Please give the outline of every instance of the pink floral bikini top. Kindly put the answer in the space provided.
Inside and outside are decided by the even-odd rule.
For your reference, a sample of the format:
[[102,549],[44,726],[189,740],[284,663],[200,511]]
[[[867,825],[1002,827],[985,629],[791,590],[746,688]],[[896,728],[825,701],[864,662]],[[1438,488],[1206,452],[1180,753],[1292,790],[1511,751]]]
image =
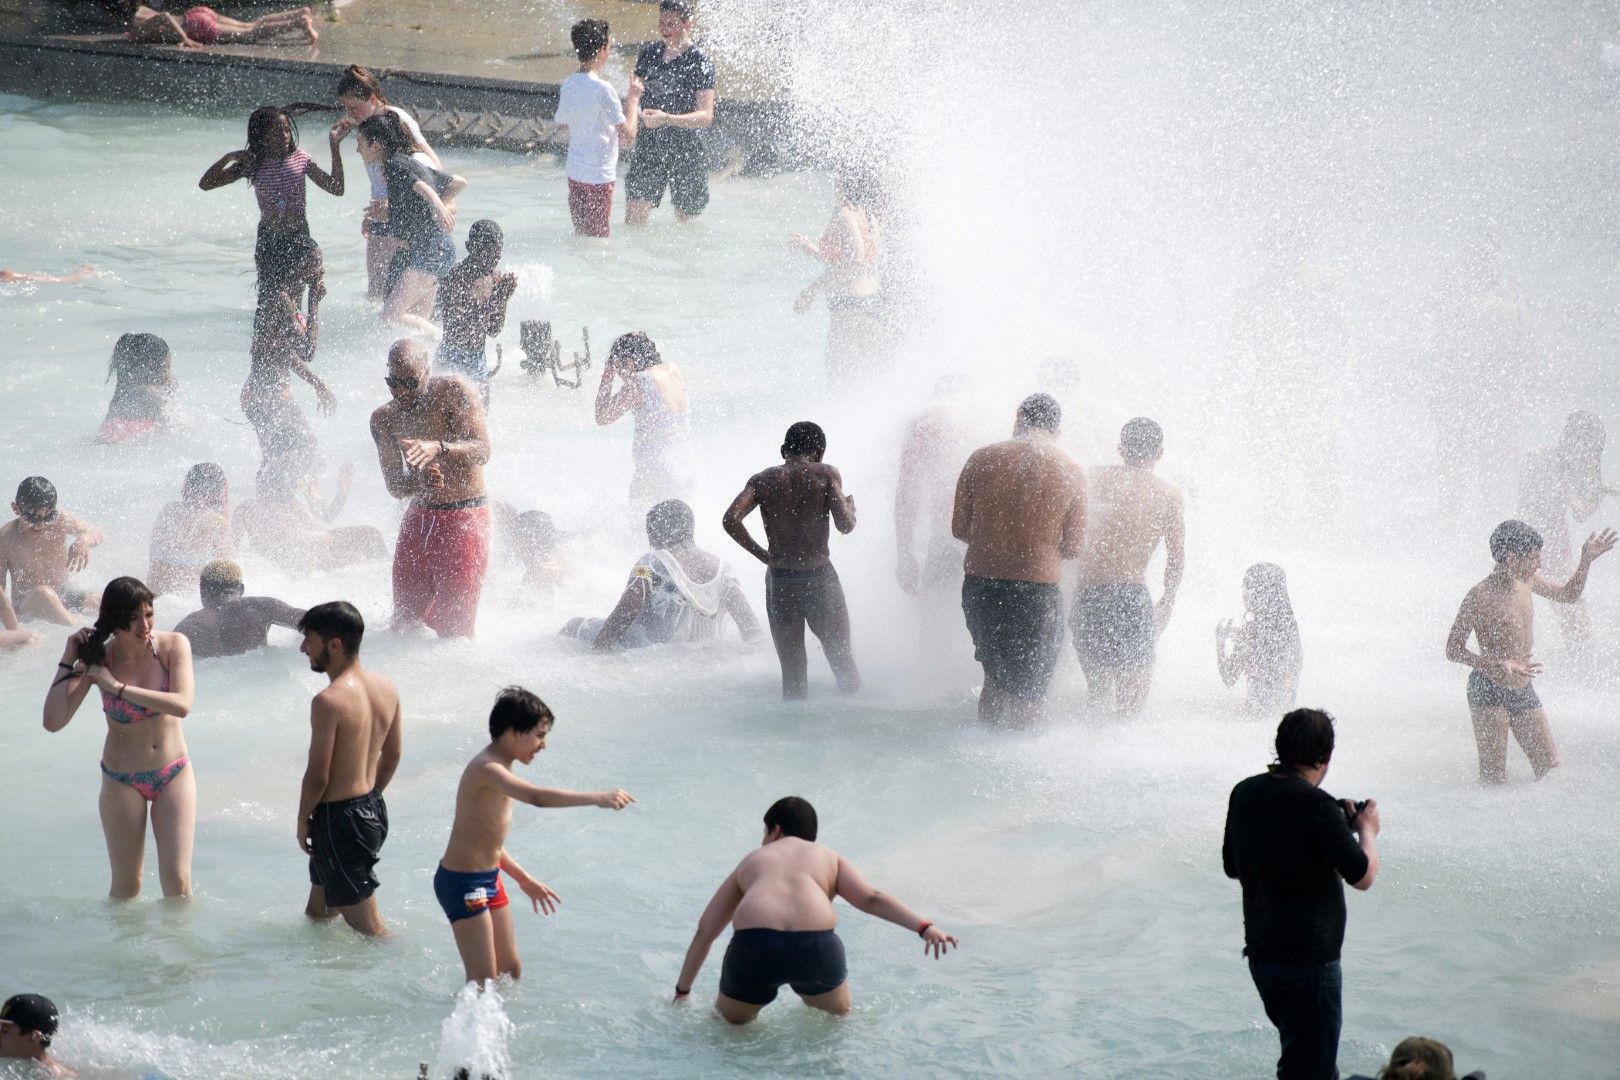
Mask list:
[[[104,712],[109,720],[122,725],[128,725],[139,721],[154,719],[162,714],[158,711],[148,709],[120,696],[110,696],[104,688],[101,692]],[[171,688],[169,668],[163,662],[161,656],[154,653],[163,669],[163,680],[158,692],[168,692]]]

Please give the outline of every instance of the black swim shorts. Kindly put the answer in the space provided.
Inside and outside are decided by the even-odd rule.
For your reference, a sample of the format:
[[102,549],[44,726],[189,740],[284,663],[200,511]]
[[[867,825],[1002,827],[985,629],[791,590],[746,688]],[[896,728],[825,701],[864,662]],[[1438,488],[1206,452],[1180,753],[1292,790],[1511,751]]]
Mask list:
[[685,215],[694,217],[705,209],[709,200],[707,155],[696,132],[677,129],[654,129],[639,134],[625,182],[626,197],[630,200],[660,204],[665,190],[669,188],[674,209]]
[[822,567],[810,570],[766,569],[766,616],[773,626],[796,626],[804,622],[819,639],[834,623],[847,620],[847,605],[837,572],[830,563]]
[[1063,634],[1061,592],[1056,584],[997,579],[968,575],[962,583],[962,604],[977,659],[984,667],[986,676],[1005,692],[1021,699],[1043,700],[1055,669]]
[[752,1005],[765,1006],[776,998],[780,986],[787,984],[803,998],[828,993],[844,983],[848,977],[844,947],[834,930],[786,931],[763,928],[751,928],[735,931],[725,953],[718,991],[727,997]]
[[1156,631],[1154,605],[1145,584],[1122,584],[1080,587],[1075,596],[1072,618],[1072,627],[1076,652],[1084,664],[1111,669],[1136,669],[1149,666],[1153,662]]
[[311,818],[310,836],[314,852],[309,861],[310,882],[323,888],[327,906],[337,908],[354,905],[373,895],[379,884],[373,872],[388,831],[387,810],[382,797],[374,792],[353,799],[317,804]]
[[1543,708],[1532,682],[1520,689],[1511,690],[1502,686],[1475,669],[1468,678],[1466,695],[1468,704],[1476,708],[1501,707],[1512,713],[1526,712]]

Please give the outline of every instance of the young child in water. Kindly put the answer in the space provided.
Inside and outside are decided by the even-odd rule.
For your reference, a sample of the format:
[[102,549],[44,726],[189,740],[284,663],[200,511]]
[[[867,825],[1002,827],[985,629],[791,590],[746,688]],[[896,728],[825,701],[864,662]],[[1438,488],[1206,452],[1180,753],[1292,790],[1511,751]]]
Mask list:
[[1267,715],[1284,713],[1294,708],[1303,660],[1299,630],[1290,601],[1284,570],[1275,564],[1261,563],[1250,566],[1243,576],[1242,588],[1245,616],[1239,625],[1224,619],[1215,630],[1218,669],[1226,686],[1233,686],[1241,675],[1246,678],[1245,712]]
[[513,800],[544,808],[587,806],[619,810],[635,800],[627,791],[576,792],[535,786],[513,774],[513,762],[532,763],[535,754],[544,749],[555,719],[550,709],[535,694],[515,685],[501,691],[489,717],[490,744],[469,762],[458,786],[455,817],[448,845],[434,877],[435,893],[451,925],[467,979],[482,984],[503,975],[519,979],[521,970],[508,898],[499,875],[504,871],[530,899],[536,912],[553,913],[560,897],[528,873],[504,849]]

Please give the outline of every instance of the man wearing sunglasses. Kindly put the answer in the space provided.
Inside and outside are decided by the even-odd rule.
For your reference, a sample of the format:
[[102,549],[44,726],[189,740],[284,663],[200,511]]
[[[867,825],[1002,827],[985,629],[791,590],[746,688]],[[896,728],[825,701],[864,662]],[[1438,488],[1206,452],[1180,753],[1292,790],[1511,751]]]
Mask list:
[[398,534],[392,573],[395,630],[424,625],[442,637],[472,637],[489,548],[490,512],[482,473],[491,453],[484,410],[477,390],[462,376],[429,376],[429,359],[422,347],[409,339],[397,341],[390,350],[385,380],[393,400],[374,410],[370,423],[388,493],[411,500]]
[[88,566],[90,550],[103,540],[101,531],[77,515],[57,507],[57,491],[45,477],[31,476],[22,481],[11,507],[17,518],[0,527],[0,586],[9,583],[10,601],[18,615],[43,619],[70,627],[81,624],[86,616],[93,617],[99,605],[99,595],[74,586],[68,578]]

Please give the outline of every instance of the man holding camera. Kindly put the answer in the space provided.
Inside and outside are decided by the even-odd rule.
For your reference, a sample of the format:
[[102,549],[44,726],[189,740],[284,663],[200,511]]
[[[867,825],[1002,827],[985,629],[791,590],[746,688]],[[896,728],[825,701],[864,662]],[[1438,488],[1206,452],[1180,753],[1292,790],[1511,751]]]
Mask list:
[[1325,711],[1300,708],[1284,715],[1276,734],[1277,761],[1266,772],[1243,780],[1231,792],[1223,845],[1224,873],[1242,882],[1246,954],[1251,975],[1281,1042],[1277,1080],[1338,1080],[1336,1061],[1342,1017],[1340,956],[1346,921],[1343,880],[1364,891],[1372,887],[1379,865],[1375,842],[1380,826],[1376,802],[1338,802],[1320,788],[1334,749],[1333,719]]

